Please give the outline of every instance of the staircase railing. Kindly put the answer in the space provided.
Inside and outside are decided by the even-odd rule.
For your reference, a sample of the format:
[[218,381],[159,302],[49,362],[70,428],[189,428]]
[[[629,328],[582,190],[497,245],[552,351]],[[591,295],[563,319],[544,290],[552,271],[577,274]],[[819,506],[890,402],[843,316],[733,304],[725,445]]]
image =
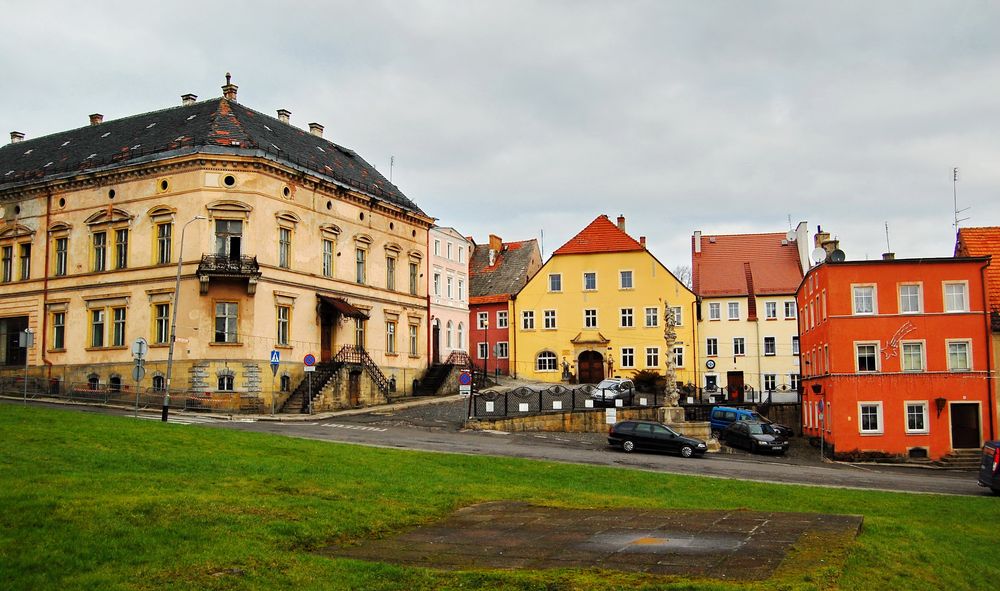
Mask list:
[[389,380],[367,353],[365,349],[351,345],[344,345],[334,358],[335,361],[362,365],[383,395],[388,397],[389,393]]
[[471,366],[471,360],[469,355],[466,351],[458,350],[454,350],[449,355],[444,365],[453,365],[465,367]]

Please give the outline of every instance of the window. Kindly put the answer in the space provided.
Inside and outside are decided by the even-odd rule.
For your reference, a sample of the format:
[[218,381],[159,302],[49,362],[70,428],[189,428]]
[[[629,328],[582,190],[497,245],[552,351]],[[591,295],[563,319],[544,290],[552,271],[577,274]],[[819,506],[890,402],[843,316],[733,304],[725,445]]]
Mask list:
[[464,247],[459,245],[458,250],[458,262],[460,263],[464,262]]
[[392,257],[386,257],[386,288],[391,291],[395,291],[396,267],[396,258]]
[[674,326],[683,326],[682,308],[678,306],[670,308],[673,316]]
[[91,311],[91,338],[90,347],[104,347],[105,331],[105,311],[102,309]]
[[544,329],[556,329],[556,310],[544,310],[543,315]]
[[479,342],[477,345],[477,354],[479,359],[487,359],[489,356],[489,350],[488,343],[483,342]]
[[451,275],[446,278],[446,294],[448,299],[453,299],[453,285],[454,279]]
[[765,391],[771,392],[776,389],[776,374],[764,374],[763,379],[763,387]]
[[165,378],[163,375],[155,375],[152,379],[152,390],[158,392],[166,391]]
[[711,357],[718,356],[718,338],[706,338],[706,355]]
[[218,376],[218,391],[234,391],[234,376],[231,374],[223,374]]
[[620,326],[623,328],[630,328],[634,326],[633,309],[631,308],[620,308]]
[[632,271],[628,270],[629,271],[622,270],[624,271],[620,271],[620,289],[633,289],[633,275]]
[[966,296],[966,290],[967,286],[965,282],[957,283],[944,283],[945,301],[945,312],[964,312],[968,310],[968,304]]
[[237,343],[237,338],[238,304],[235,302],[217,302],[215,306],[215,331],[214,342],[219,343]]
[[970,360],[970,341],[946,341],[948,349],[948,369],[951,371],[967,371],[971,369]]
[[634,348],[630,347],[622,347],[621,350],[621,368],[633,368],[635,363]]
[[496,328],[500,329],[504,329],[508,328],[508,311],[496,311]]
[[882,402],[861,402],[859,405],[859,427],[861,433],[882,433]]
[[441,292],[441,273],[434,273],[433,278],[433,290],[435,296],[440,296]]
[[171,240],[173,223],[168,222],[166,223],[160,223],[156,225],[156,240],[157,256],[156,260],[157,264],[167,264],[171,262],[172,254]]
[[13,278],[13,246],[2,246],[2,282],[10,282]]
[[115,347],[124,347],[126,344],[125,327],[126,321],[126,308],[122,307],[112,309],[113,322],[112,331],[112,341],[111,345]]
[[[386,354],[396,354],[396,322],[390,321],[386,321]],[[450,322],[449,323],[449,328],[448,332],[449,340],[451,335]]]
[[65,349],[65,312],[56,312],[52,314],[52,324],[53,328],[52,339],[52,345],[53,349],[60,350]]
[[794,391],[798,391],[800,384],[800,375],[796,373],[792,373],[794,374],[789,374],[789,382],[790,386]]
[[645,313],[645,327],[658,327],[658,307],[646,307],[644,311]]
[[679,368],[683,368],[685,363],[684,354],[684,346],[675,346],[673,349],[674,362],[674,366]]
[[904,342],[902,345],[902,371],[924,371],[925,367],[924,362],[923,342]]
[[900,313],[921,313],[921,287],[918,283],[913,285],[901,285],[899,288],[899,309]]
[[128,229],[119,229],[115,231],[115,269],[125,269],[128,265]]
[[19,264],[20,272],[19,276],[20,280],[26,280],[30,278],[31,245],[30,243],[23,243],[18,246],[20,251]]
[[721,303],[709,303],[709,320],[721,320]]
[[853,286],[853,310],[854,314],[875,314],[875,286]]
[[592,291],[597,289],[596,272],[585,272],[583,275],[583,287],[585,291]]
[[366,341],[366,322],[364,318],[355,318],[355,325],[354,329],[355,335],[355,340],[354,344],[357,349],[365,349]]
[[154,342],[157,344],[164,344],[168,343],[169,336],[170,308],[170,304],[156,304],[154,307]]
[[64,276],[67,274],[68,258],[68,238],[64,237],[55,239],[55,265],[54,274],[57,276]]
[[448,260],[452,260],[453,248],[453,243],[449,242],[446,245],[446,256]]
[[906,416],[906,433],[926,433],[929,431],[928,426],[928,406],[927,402],[905,402]]
[[598,324],[597,309],[584,309],[584,328],[597,328]]
[[333,244],[334,244],[332,240],[323,239],[322,244],[322,272],[324,277],[333,277],[333,253],[334,255]]
[[869,343],[867,344],[856,344],[857,372],[874,372],[878,371],[878,345]]
[[441,254],[441,245],[440,240],[436,239],[434,241],[434,255],[436,256],[440,256]]
[[659,347],[646,347],[646,367],[654,368],[659,366]]
[[785,301],[784,304],[784,319],[796,319],[796,301]]
[[478,312],[477,315],[477,328],[484,331],[488,326],[488,312]]
[[777,318],[777,302],[765,302],[765,318],[768,320],[773,320]]
[[556,371],[557,359],[555,353],[548,351],[541,351],[536,358],[536,371]]
[[522,330],[534,330],[534,311],[522,311]]
[[764,356],[776,356],[776,337],[769,337],[765,336],[763,339]]
[[279,385],[280,391],[285,392],[289,392],[291,389],[291,380],[290,376],[286,374],[287,375],[282,375],[279,381]]
[[745,355],[745,339],[742,337],[733,337],[733,352],[734,356],[741,356]]
[[415,325],[409,325],[409,353],[412,357],[418,355],[418,327]]
[[450,319],[446,326],[446,347],[450,349],[453,347],[453,335],[454,327],[453,323]]
[[458,287],[457,296],[457,300],[464,301],[465,299],[464,280],[460,278],[457,283]]
[[366,251],[360,248],[356,248],[356,283],[361,284],[366,284]]
[[739,302],[728,302],[728,320],[739,320],[740,316],[740,306]]
[[509,356],[509,347],[508,342],[502,341],[496,343],[497,353],[497,358],[502,359],[507,359]]
[[562,292],[561,278],[561,274],[549,274],[549,291],[554,292]]
[[93,271],[97,272],[106,270],[106,265],[107,261],[106,256],[106,250],[107,246],[106,241],[107,237],[105,232],[98,232],[93,234]]
[[411,262],[409,265],[409,290],[411,295],[417,295],[418,291],[417,287],[418,271],[418,264]]
[[800,351],[799,338],[798,336],[793,336],[791,341],[792,351],[792,355],[799,355]]
[[239,258],[242,254],[241,250],[242,232],[242,220],[228,219],[216,219],[216,254],[232,258]]
[[277,344],[280,345],[285,346],[289,345],[289,325],[291,308],[288,306],[277,306]]

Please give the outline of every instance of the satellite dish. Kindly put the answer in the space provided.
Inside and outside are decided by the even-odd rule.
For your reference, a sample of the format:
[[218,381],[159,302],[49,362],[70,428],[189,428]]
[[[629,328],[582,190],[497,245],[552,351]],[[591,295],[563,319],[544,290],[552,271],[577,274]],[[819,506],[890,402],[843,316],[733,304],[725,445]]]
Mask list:
[[793,242],[796,241],[796,234],[795,230],[789,230],[786,234],[786,238],[789,242]]
[[812,260],[817,264],[823,263],[826,260],[827,256],[825,249],[818,247],[812,251],[811,256]]
[[833,262],[841,262],[845,261],[846,257],[845,252],[839,249],[835,249],[830,255],[830,260]]

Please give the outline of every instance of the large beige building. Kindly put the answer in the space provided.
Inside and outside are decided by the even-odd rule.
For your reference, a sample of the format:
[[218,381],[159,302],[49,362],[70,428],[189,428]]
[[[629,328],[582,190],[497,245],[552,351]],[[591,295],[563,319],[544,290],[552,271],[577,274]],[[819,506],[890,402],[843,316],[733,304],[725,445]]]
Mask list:
[[[108,122],[93,114],[89,126],[34,139],[15,132],[11,143],[0,149],[0,202],[4,210],[0,233],[0,336],[4,337],[0,360],[6,368],[24,369],[24,349],[17,347],[17,333],[30,329],[37,337],[27,356],[28,370],[62,388],[132,386],[130,344],[140,336],[150,342],[143,387],[165,388],[173,301],[177,295],[176,334],[171,390],[191,390],[219,398],[251,398],[269,406],[273,391],[278,405],[303,381],[303,357],[312,353],[327,372],[318,371],[314,392],[325,389],[321,403],[331,406],[363,404],[386,396],[392,387],[404,392],[427,366],[426,248],[432,219],[356,153],[324,139],[318,123],[305,131],[291,125],[288,111],[279,110],[277,119],[238,104],[236,86],[226,82],[224,97],[200,102],[186,94],[180,106]],[[272,350],[279,352],[281,362],[273,378],[269,365]],[[174,293],[179,268],[180,290]]]

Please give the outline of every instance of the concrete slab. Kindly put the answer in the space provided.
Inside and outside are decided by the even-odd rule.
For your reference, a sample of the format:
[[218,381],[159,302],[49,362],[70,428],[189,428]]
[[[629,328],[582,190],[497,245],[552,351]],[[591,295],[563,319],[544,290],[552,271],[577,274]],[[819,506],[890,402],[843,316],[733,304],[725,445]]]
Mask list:
[[853,541],[862,526],[862,516],[743,511],[739,510],[707,511],[597,510],[544,507],[520,502],[499,501],[461,508],[440,522],[385,538],[327,548],[321,553],[330,556],[450,570],[596,568],[652,574],[753,581],[769,579],[801,537],[808,535],[812,543],[829,538],[831,556]]

